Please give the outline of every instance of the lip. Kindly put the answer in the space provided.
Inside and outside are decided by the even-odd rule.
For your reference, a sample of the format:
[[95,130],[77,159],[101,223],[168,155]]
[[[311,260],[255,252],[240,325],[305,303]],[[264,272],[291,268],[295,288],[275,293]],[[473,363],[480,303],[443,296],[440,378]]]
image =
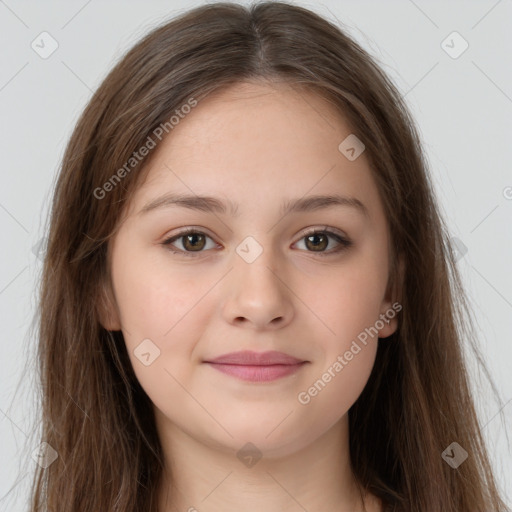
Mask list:
[[223,355],[211,360],[203,361],[213,368],[223,373],[227,374],[245,381],[258,382],[266,382],[275,380],[292,374],[299,370],[307,362],[281,352],[271,351],[261,353],[249,351],[241,351]]
[[285,353],[276,351],[258,352],[244,350],[246,351],[242,351],[225,354],[213,359],[207,360],[204,362],[211,363],[227,364],[238,365],[262,366],[279,365],[293,365],[301,363],[306,361],[297,358]]

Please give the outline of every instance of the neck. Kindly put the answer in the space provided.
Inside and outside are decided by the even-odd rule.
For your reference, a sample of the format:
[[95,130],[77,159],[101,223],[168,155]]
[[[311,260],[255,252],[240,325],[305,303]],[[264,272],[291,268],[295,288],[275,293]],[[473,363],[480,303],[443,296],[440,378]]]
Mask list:
[[373,496],[362,497],[351,468],[348,447],[348,417],[345,416],[322,436],[298,450],[282,447],[278,456],[267,450],[256,463],[248,457],[237,457],[236,450],[206,444],[195,439],[162,416],[157,413],[157,420],[165,456],[166,467],[159,492],[159,512],[204,512],[254,510],[264,510],[268,512],[290,512],[298,510],[329,510],[341,512],[376,512],[382,510]]

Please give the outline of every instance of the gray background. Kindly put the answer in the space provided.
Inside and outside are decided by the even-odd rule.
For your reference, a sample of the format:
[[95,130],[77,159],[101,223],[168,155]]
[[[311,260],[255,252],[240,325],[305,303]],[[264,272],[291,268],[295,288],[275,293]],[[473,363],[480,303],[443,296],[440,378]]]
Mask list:
[[[468,250],[458,261],[475,315],[481,351],[498,387],[503,402],[500,406],[491,396],[485,380],[473,380],[476,401],[498,481],[512,503],[512,456],[506,430],[512,431],[512,380],[509,372],[512,355],[512,273],[509,268],[512,243],[510,221],[512,216],[511,127],[512,102],[511,37],[512,6],[510,1],[345,1],[325,0],[321,2],[295,2],[342,24],[381,64],[405,96],[419,127],[430,163],[435,185],[451,235],[458,238]],[[0,270],[0,299],[2,319],[0,413],[1,460],[0,471],[0,510],[22,511],[27,497],[28,473],[35,466],[30,454],[38,445],[37,437],[29,437],[37,406],[33,393],[34,373],[30,368],[23,374],[27,358],[34,353],[35,341],[31,327],[41,263],[35,248],[43,236],[50,195],[63,151],[78,115],[114,62],[146,32],[169,18],[204,2],[174,1],[28,1],[0,0],[0,68],[1,156],[0,225],[2,232],[2,264]],[[470,44],[467,50],[455,59],[447,54],[441,43],[455,30]],[[44,60],[30,45],[46,30],[58,43],[57,51]],[[462,49],[462,41],[451,37],[447,40],[454,53]]]

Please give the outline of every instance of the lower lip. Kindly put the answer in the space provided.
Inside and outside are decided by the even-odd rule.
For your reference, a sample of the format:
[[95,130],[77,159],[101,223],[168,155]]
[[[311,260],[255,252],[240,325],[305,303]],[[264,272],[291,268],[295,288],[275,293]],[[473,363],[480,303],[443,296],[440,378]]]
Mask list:
[[266,382],[275,380],[292,374],[298,371],[305,363],[305,362],[292,365],[270,365],[266,366],[246,365],[241,365],[214,363],[207,363],[212,367],[221,372],[238,378],[245,381],[258,382]]

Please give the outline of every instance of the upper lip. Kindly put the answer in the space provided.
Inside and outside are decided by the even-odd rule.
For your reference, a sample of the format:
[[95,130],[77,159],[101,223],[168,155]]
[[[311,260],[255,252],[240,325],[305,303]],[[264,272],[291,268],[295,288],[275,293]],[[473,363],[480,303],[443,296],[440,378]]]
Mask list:
[[276,351],[258,352],[248,351],[246,350],[222,355],[214,359],[207,360],[204,362],[211,363],[241,365],[264,366],[281,364],[282,365],[293,365],[306,362],[285,353]]

